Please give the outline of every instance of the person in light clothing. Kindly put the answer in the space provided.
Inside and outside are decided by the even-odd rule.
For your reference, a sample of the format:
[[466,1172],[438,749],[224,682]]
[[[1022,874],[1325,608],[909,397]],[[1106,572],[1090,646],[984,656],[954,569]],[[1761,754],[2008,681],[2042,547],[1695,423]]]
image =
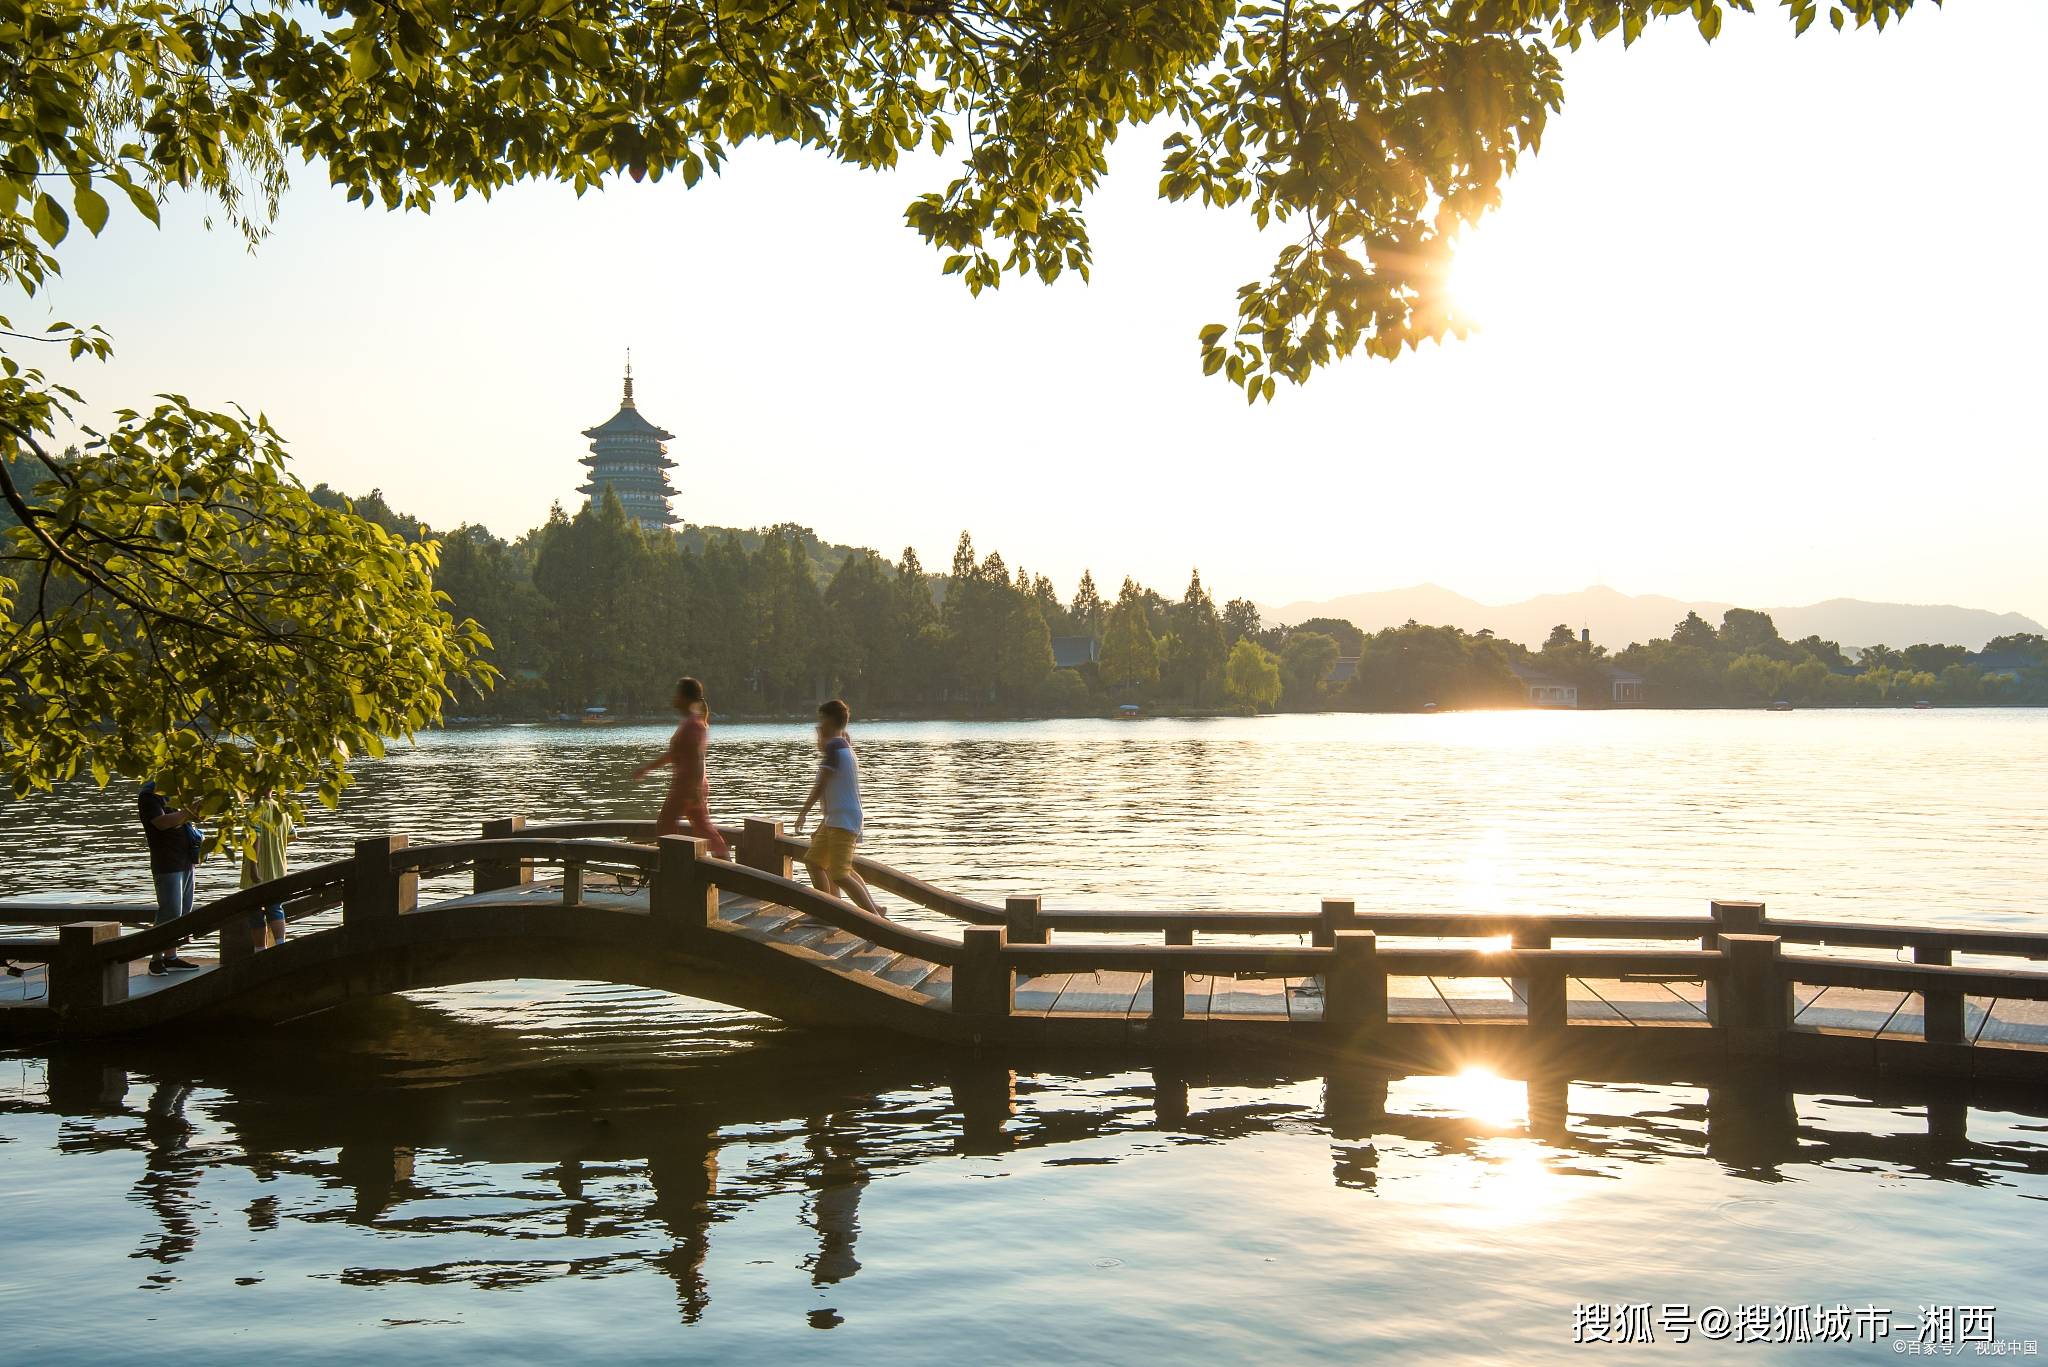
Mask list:
[[800,835],[814,805],[821,808],[820,824],[812,836],[804,862],[814,885],[826,894],[839,895],[874,914],[882,915],[866,884],[855,871],[852,860],[863,830],[857,759],[846,731],[851,715],[845,702],[835,698],[819,706],[815,740],[820,756],[817,777],[795,820],[795,833]]
[[[265,787],[259,791],[256,803],[250,814],[240,885],[244,889],[282,879],[286,873],[286,847],[295,833],[294,823],[287,808]],[[259,950],[283,943],[287,936],[287,923],[282,900],[250,913],[249,925],[252,947]]]

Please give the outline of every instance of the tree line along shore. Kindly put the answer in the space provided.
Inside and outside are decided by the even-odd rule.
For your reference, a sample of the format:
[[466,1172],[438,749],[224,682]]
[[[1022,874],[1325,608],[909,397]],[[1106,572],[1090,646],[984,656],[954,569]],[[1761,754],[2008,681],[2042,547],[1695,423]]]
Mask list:
[[[357,512],[406,537],[438,536],[442,545],[435,580],[455,615],[477,620],[503,679],[489,698],[457,699],[454,712],[539,720],[602,708],[611,717],[659,716],[680,671],[703,679],[720,714],[770,717],[802,714],[821,696],[842,695],[864,715],[906,717],[1106,715],[1133,703],[1151,713],[1446,709],[1525,706],[1542,697],[1570,697],[1570,705],[1680,707],[2048,703],[2048,641],[2034,634],[1999,638],[1980,652],[1940,643],[1847,650],[1815,636],[1787,642],[1766,613],[1734,608],[1716,625],[1690,613],[1668,636],[1614,650],[1559,625],[1537,650],[1481,632],[1412,622],[1370,633],[1338,618],[1267,624],[1247,598],[1217,601],[1197,571],[1176,598],[1126,578],[1111,596],[1085,571],[1071,596],[995,551],[980,554],[965,531],[945,572],[929,572],[909,548],[893,561],[869,549],[829,545],[794,523],[747,531],[690,527],[674,533],[647,533],[611,497],[569,515],[558,507],[544,524],[509,542],[474,524],[435,534],[373,494],[350,501]],[[314,497],[339,503],[343,497],[322,485]]]

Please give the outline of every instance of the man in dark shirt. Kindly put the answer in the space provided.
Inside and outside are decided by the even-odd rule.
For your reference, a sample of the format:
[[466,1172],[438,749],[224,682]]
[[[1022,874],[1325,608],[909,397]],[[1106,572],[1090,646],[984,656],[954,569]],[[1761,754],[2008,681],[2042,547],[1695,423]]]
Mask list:
[[[194,872],[198,855],[193,834],[188,828],[194,820],[192,812],[172,805],[152,781],[144,784],[139,794],[138,811],[147,844],[157,903],[155,922],[160,924],[190,913],[194,898]],[[148,966],[151,974],[159,977],[172,970],[194,969],[198,966],[177,955],[175,945],[170,953],[153,956]]]

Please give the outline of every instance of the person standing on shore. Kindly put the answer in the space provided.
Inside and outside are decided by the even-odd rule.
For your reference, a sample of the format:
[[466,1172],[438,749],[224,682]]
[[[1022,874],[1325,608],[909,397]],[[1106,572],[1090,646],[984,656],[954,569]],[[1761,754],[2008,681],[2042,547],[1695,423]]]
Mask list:
[[708,803],[708,704],[702,682],[687,675],[677,681],[673,703],[682,718],[663,754],[634,771],[635,780],[643,779],[665,765],[671,768],[670,788],[656,821],[656,836],[688,833],[705,840],[713,857],[730,859],[728,844],[711,819]]
[[860,797],[858,765],[847,731],[851,713],[845,702],[836,698],[820,705],[815,735],[820,758],[817,777],[796,818],[794,833],[800,835],[813,806],[821,806],[820,822],[803,860],[815,887],[828,894],[841,895],[873,914],[882,914],[866,884],[853,869],[854,852],[863,832],[863,815]]
[[[286,873],[286,848],[295,831],[290,814],[267,785],[259,790],[256,803],[249,816],[249,837],[241,873],[241,888],[248,888],[282,879]],[[283,943],[287,936],[287,925],[283,903],[278,901],[251,913],[249,922],[252,947],[257,950]]]
[[[194,874],[203,843],[193,811],[175,806],[160,792],[155,779],[142,784],[137,806],[147,845],[156,900],[155,924],[160,925],[191,913],[194,901]],[[152,956],[147,969],[152,976],[162,976],[172,970],[195,970],[199,965],[185,960],[175,951],[183,946],[175,944],[170,951]]]

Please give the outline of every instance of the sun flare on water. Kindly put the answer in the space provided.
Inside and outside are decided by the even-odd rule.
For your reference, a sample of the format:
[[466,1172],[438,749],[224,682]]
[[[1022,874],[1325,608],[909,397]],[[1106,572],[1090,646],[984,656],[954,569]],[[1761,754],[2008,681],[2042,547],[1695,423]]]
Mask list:
[[1444,1080],[1433,1100],[1444,1109],[1467,1117],[1490,1128],[1503,1129],[1520,1128],[1528,1122],[1527,1092],[1524,1083],[1502,1077],[1490,1069],[1475,1064]]
[[1424,1112],[1461,1116],[1478,1130],[1498,1132],[1492,1137],[1476,1138],[1465,1164],[1436,1169],[1411,1194],[1450,1224],[1478,1230],[1496,1230],[1533,1223],[1573,1198],[1579,1188],[1570,1176],[1556,1170],[1543,1142],[1525,1134],[1530,1120],[1528,1086],[1482,1065],[1471,1065],[1452,1075],[1430,1079],[1421,1097]]

